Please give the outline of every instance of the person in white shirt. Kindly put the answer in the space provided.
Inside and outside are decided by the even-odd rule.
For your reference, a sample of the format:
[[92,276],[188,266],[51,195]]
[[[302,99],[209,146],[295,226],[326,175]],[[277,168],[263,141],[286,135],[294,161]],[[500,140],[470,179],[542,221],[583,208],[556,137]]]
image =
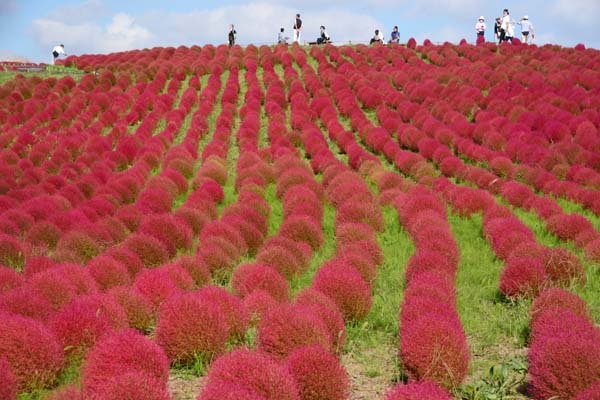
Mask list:
[[485,20],[484,16],[480,16],[477,23],[476,22],[475,28],[477,36],[477,42],[481,41],[484,37],[486,28]]
[[288,44],[289,37],[285,36],[284,29],[282,26],[280,29],[280,31],[278,34],[278,44]]
[[378,29],[377,28],[374,32],[374,36],[371,38],[370,43],[371,44],[380,43],[378,44],[383,44],[384,42],[384,37],[382,32]]
[[53,58],[53,62],[52,64],[54,65],[57,59],[61,54],[65,56],[66,56],[66,54],[64,50],[64,44],[60,44],[60,45],[55,46],[52,51]]
[[521,26],[521,32],[522,36],[521,41],[524,43],[531,43],[531,40],[534,39],[534,29],[532,24],[529,20],[528,15],[525,15],[518,24]]
[[320,35],[317,39],[317,44],[323,44],[330,43],[331,41],[330,37],[327,32],[325,26],[321,25],[320,28]]
[[503,16],[501,20],[500,36],[498,45],[499,44],[503,41],[507,41],[509,37],[509,35],[507,35],[508,31],[510,28],[511,22],[509,13],[508,9],[504,9],[503,12]]

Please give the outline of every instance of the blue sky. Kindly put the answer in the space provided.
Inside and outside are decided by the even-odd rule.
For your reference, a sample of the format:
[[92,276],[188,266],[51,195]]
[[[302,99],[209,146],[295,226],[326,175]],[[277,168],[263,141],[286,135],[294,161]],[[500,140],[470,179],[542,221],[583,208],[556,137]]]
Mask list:
[[301,0],[294,2],[268,0],[245,2],[231,0],[209,1],[174,0],[167,1],[149,0],[0,0],[0,60],[23,59],[36,62],[49,62],[51,48],[58,43],[64,43],[68,54],[104,53],[155,46],[174,46],[225,42],[229,23],[235,23],[238,33],[238,44],[272,44],[281,26],[291,35],[292,20],[296,12],[301,13],[304,23],[303,40],[316,40],[319,25],[325,25],[334,42],[367,42],[376,28],[382,29],[388,38],[392,26],[399,25],[402,43],[412,36],[420,42],[426,38],[436,42],[458,42],[462,37],[474,42],[474,26],[479,15],[484,15],[488,24],[487,40],[491,40],[493,18],[500,15],[503,8],[509,8],[513,17],[517,20],[527,13],[536,30],[536,44],[555,43],[566,46],[584,43],[589,47],[600,48],[600,39],[596,27],[600,14],[600,0],[533,0],[529,1],[423,0],[373,0],[349,2],[345,0]]

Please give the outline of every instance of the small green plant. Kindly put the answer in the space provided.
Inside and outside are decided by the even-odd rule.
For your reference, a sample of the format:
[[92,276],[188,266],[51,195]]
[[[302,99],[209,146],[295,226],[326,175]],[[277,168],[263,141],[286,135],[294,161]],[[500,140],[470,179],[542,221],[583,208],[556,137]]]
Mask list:
[[521,397],[516,390],[524,383],[527,371],[527,366],[524,360],[519,358],[513,357],[508,362],[492,366],[486,375],[480,380],[474,383],[466,385],[459,389],[457,396],[462,399],[475,400],[490,400],[513,399]]

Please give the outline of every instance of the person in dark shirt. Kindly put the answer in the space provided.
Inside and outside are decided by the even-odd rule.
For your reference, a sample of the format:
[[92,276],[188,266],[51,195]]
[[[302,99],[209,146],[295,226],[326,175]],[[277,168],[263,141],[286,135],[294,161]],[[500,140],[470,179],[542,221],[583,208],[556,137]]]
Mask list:
[[293,26],[294,32],[294,36],[293,41],[296,42],[300,42],[301,29],[302,25],[302,21],[300,18],[300,14],[296,14],[295,21]]
[[394,26],[394,27],[391,33],[391,37],[389,43],[399,43],[400,39],[400,34],[397,26]]
[[318,39],[317,37],[317,44],[321,44],[330,43],[330,37],[326,31],[326,29],[324,25],[320,26],[320,35]]
[[235,29],[233,23],[232,25],[231,23],[230,28],[228,35],[228,39],[229,47],[231,47],[235,45],[236,37],[237,33]]

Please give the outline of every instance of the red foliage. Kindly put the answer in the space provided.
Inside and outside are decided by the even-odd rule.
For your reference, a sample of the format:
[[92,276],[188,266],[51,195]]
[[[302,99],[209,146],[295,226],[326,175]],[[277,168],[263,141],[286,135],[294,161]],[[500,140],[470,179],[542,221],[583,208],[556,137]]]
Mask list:
[[45,247],[49,249],[54,249],[56,246],[62,234],[61,230],[56,225],[49,221],[38,221],[27,232],[25,239],[30,245],[37,247]]
[[511,298],[522,297],[534,297],[546,286],[548,277],[541,259],[527,257],[521,258],[512,258],[507,261],[504,269],[501,274],[500,281],[500,291],[506,296]]
[[578,296],[564,289],[558,288],[548,288],[540,293],[534,300],[529,312],[531,319],[531,326],[535,325],[538,316],[549,309],[557,308],[570,311],[576,315],[590,319],[585,301]]
[[137,231],[140,234],[144,234],[149,235],[159,240],[164,246],[168,253],[170,258],[174,257],[179,250],[187,250],[191,248],[192,242],[192,231],[188,226],[172,216],[167,214],[148,216],[142,220]]
[[125,313],[129,327],[136,329],[143,332],[149,330],[153,324],[155,319],[153,304],[148,299],[138,292],[129,287],[120,286],[111,289],[108,293],[123,309]]
[[435,271],[448,276],[454,276],[456,271],[455,266],[451,264],[450,260],[441,253],[429,250],[424,250],[418,249],[416,253],[409,259],[405,274],[405,278],[409,286],[413,278],[424,272]]
[[225,346],[230,327],[226,319],[221,316],[221,309],[218,304],[202,297],[195,293],[185,293],[174,295],[161,305],[156,330],[156,340],[164,349],[170,360],[174,362],[191,363],[197,357],[208,361],[225,350]]
[[261,319],[258,328],[258,348],[278,358],[285,358],[292,350],[305,345],[317,344],[322,346],[328,350],[333,351],[330,333],[325,323],[311,308],[300,305],[286,305],[280,305],[269,312]]
[[48,328],[41,323],[26,317],[0,312],[0,349],[0,353],[7,361],[16,379],[16,384],[19,392],[49,386],[54,382],[64,362],[62,349],[56,338]]
[[116,374],[111,379],[106,381],[102,386],[90,393],[94,400],[126,400],[133,399],[156,400],[171,400],[172,398],[169,393],[166,382],[164,380],[140,371],[133,370],[120,374]]
[[231,281],[231,286],[234,293],[238,296],[243,298],[257,290],[263,290],[270,294],[277,302],[285,302],[289,300],[289,284],[281,274],[274,268],[270,266],[262,264],[255,264],[247,263],[238,266],[233,275]]
[[47,319],[53,311],[51,304],[46,298],[31,289],[30,285],[24,285],[1,294],[0,295],[0,311],[3,311],[28,317],[41,321],[46,321]]
[[574,400],[595,400],[600,398],[600,380],[599,380],[594,383],[584,390],[578,393]]
[[585,255],[588,260],[596,262],[600,262],[600,238],[590,241],[585,247]]
[[578,257],[565,248],[558,247],[554,248],[547,248],[543,251],[542,258],[548,277],[555,285],[568,286],[573,282],[584,284],[586,280],[585,272],[583,266]]
[[160,304],[170,297],[179,293],[185,290],[189,290],[193,288],[193,282],[187,271],[175,265],[166,265],[159,268],[145,270],[138,274],[134,282],[134,289],[141,294],[152,303],[155,308],[159,308]]
[[298,388],[292,376],[287,370],[264,353],[255,352],[242,348],[227,353],[213,363],[207,374],[207,383],[197,400],[231,400],[236,399],[253,400],[257,399],[274,400],[300,400]]
[[361,275],[356,269],[349,265],[343,264],[331,264],[322,266],[317,272],[313,281],[313,286],[316,290],[320,291],[332,299],[339,307],[346,320],[360,320],[366,317],[372,305],[371,285],[363,279]]
[[239,339],[243,337],[247,329],[248,319],[240,299],[234,296],[222,287],[211,285],[207,285],[198,290],[196,293],[201,299],[211,302],[218,308],[222,319],[225,319],[228,327],[228,334],[229,338]]
[[8,362],[5,358],[0,358],[0,398],[7,400],[16,400],[17,396],[17,383],[16,378]]
[[338,207],[335,219],[335,227],[345,223],[365,223],[373,228],[373,230],[380,232],[385,228],[385,224],[381,210],[378,204],[359,201],[346,201],[345,203]]
[[61,262],[72,262],[84,264],[100,253],[101,247],[97,241],[85,232],[81,231],[72,231],[62,236],[57,244],[54,258]]
[[414,380],[429,379],[446,388],[450,389],[460,384],[467,374],[469,365],[469,349],[465,335],[458,319],[438,314],[426,314],[409,324],[402,324],[400,334],[400,355],[409,378]]
[[131,251],[140,258],[144,266],[149,267],[155,267],[166,262],[169,257],[169,253],[161,241],[152,236],[144,234],[134,233],[125,240],[122,245],[127,249]]
[[0,264],[2,264],[17,270],[22,270],[25,260],[25,251],[23,247],[16,238],[4,234],[0,234]]
[[295,379],[299,389],[301,399],[306,400],[342,400],[348,398],[350,385],[348,375],[338,359],[333,355],[317,345],[312,345],[298,348],[290,353],[285,361],[285,366]]
[[279,235],[299,242],[303,242],[311,246],[313,250],[320,248],[323,243],[323,232],[321,227],[318,222],[307,216],[303,215],[294,215],[284,220],[280,227]]
[[107,336],[101,340],[90,350],[82,368],[82,388],[84,393],[92,398],[97,393],[101,393],[113,381],[119,376],[131,373],[140,373],[155,379],[157,383],[165,385],[169,375],[169,363],[164,351],[156,344],[133,330],[125,330]]
[[546,220],[548,230],[552,232],[562,240],[574,240],[580,232],[593,229],[592,225],[584,216],[576,214],[558,214],[551,217]]
[[12,269],[4,266],[0,265],[0,294],[11,289],[21,286],[25,280],[23,275]]
[[418,382],[406,384],[399,384],[389,391],[384,400],[451,400],[452,396],[447,392],[436,384],[430,381],[421,381],[423,382]]
[[115,330],[124,329],[127,325],[127,317],[122,307],[110,296],[97,294],[79,297],[50,317],[49,325],[68,355],[80,356],[101,337]]
[[98,285],[99,288],[104,291],[116,286],[120,286],[122,285],[129,286],[132,281],[131,276],[126,266],[120,261],[105,255],[99,255],[90,261],[87,266],[90,274],[94,279]]

